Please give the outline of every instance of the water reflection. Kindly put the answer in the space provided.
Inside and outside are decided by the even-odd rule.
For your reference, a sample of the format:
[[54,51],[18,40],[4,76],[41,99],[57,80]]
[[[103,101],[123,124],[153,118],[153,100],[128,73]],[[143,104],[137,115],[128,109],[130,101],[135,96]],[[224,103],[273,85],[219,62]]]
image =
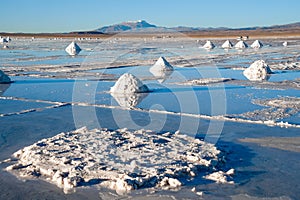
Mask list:
[[148,70],[153,74],[156,79],[157,77],[158,82],[161,83],[165,82],[171,75],[173,72],[173,70],[168,70],[162,71],[164,70],[158,70],[151,68]]
[[0,96],[2,96],[6,90],[10,87],[10,84],[8,83],[1,83],[0,86]]
[[132,108],[137,106],[142,100],[148,96],[148,93],[139,93],[125,94],[111,93],[112,97],[114,97],[114,98],[121,107]]

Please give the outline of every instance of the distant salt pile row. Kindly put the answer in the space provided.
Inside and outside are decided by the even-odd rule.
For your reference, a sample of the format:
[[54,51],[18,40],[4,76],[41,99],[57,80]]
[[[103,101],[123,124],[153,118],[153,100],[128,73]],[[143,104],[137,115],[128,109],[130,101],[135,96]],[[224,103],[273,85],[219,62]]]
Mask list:
[[259,81],[266,80],[268,77],[272,72],[270,68],[265,62],[264,60],[257,60],[248,67],[243,73],[249,80],[254,81]]
[[[228,40],[226,40],[222,45],[221,47],[224,49],[230,49],[234,47],[237,49],[243,49],[248,48],[248,44],[246,42],[242,41],[242,40],[238,42],[233,46],[233,44]],[[257,40],[256,40],[252,43],[251,47],[255,49],[258,49],[263,47],[263,45],[261,41]],[[211,41],[207,41],[203,46],[202,48],[209,50],[213,49],[214,47],[215,49],[215,45]]]
[[11,80],[1,69],[0,72],[0,84],[3,83],[10,83],[11,81]]
[[65,50],[69,55],[74,56],[79,54],[81,50],[81,49],[78,45],[77,43],[73,42],[67,46]]
[[40,177],[45,179],[63,189],[67,193],[73,188],[87,185],[92,182],[116,191],[119,194],[123,194],[131,190],[142,188],[156,187],[163,189],[171,189],[180,187],[183,183],[178,179],[187,180],[196,176],[200,178],[212,180],[218,183],[232,183],[232,176],[235,170],[223,171],[219,169],[225,162],[224,155],[214,145],[177,132],[173,133],[168,132],[161,134],[144,130],[130,131],[123,129],[112,131],[105,129],[97,129],[89,130],[85,127],[71,132],[61,133],[53,137],[44,139],[22,149],[13,154],[18,161],[5,169],[15,171],[22,177]]

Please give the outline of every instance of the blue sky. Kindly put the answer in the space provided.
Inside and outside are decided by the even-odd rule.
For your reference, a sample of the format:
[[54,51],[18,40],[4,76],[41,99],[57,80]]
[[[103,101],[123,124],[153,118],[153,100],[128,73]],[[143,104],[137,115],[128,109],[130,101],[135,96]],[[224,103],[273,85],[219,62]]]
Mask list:
[[165,26],[169,27],[178,26],[209,27],[230,27],[235,28],[239,27],[260,26],[291,23],[300,21],[300,0],[179,0],[86,0],[2,0],[0,16],[0,32],[66,32],[82,30],[92,30],[107,25],[118,23],[123,21],[143,19],[158,26]]

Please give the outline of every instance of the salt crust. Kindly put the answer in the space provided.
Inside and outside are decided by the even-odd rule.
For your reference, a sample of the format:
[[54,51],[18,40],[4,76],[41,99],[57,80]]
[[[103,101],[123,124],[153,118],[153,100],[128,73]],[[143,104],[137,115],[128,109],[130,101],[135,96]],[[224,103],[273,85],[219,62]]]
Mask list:
[[[223,154],[214,145],[177,132],[173,133],[168,132],[160,134],[145,130],[129,131],[125,129],[110,131],[106,129],[100,129],[89,130],[85,127],[73,131],[59,134],[53,137],[41,140],[14,153],[13,156],[17,159],[16,163],[9,166],[7,170],[12,171],[22,177],[40,177],[64,189],[66,193],[76,187],[81,186],[96,184],[115,190],[119,194],[123,194],[131,190],[146,187],[157,187],[165,189],[176,188],[182,185],[182,180],[190,178],[200,173],[205,174],[204,178],[211,179],[210,173],[219,172],[218,167],[225,162]],[[224,183],[224,177],[226,173],[224,172],[220,179],[214,179],[214,181]]]

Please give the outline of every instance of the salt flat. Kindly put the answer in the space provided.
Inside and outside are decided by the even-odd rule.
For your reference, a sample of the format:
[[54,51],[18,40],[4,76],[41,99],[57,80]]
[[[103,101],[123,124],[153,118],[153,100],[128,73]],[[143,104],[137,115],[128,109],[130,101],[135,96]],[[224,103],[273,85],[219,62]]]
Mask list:
[[[96,197],[119,198],[115,187],[97,187],[103,181],[88,182],[95,177],[86,178],[89,174],[82,175],[80,180],[70,188],[77,188],[75,193],[65,195],[62,190],[54,185],[64,188],[61,184],[39,171],[41,175],[28,177],[27,175],[47,166],[47,160],[57,158],[58,165],[63,164],[60,159],[83,157],[94,144],[93,139],[98,138],[99,149],[91,153],[95,156],[116,155],[122,150],[107,145],[104,130],[111,136],[118,130],[126,128],[127,132],[122,132],[137,138],[139,130],[145,140],[138,149],[144,151],[154,133],[168,141],[164,147],[171,150],[152,149],[153,155],[138,153],[135,157],[138,161],[136,165],[124,162],[121,166],[119,159],[101,160],[105,164],[119,169],[120,176],[126,174],[127,167],[147,173],[147,165],[165,161],[173,164],[172,160],[183,167],[189,164],[182,159],[171,157],[189,152],[186,148],[196,141],[210,146],[209,151],[218,149],[224,157],[224,163],[221,158],[215,157],[217,165],[210,165],[202,170],[192,170],[195,175],[172,176],[164,174],[155,183],[137,187],[132,184],[129,191],[122,195],[138,199],[148,197],[157,198],[161,196],[168,198],[196,198],[201,194],[204,199],[223,197],[229,198],[246,194],[257,198],[270,197],[295,199],[300,195],[297,186],[300,176],[296,169],[300,161],[298,151],[281,151],[286,148],[269,148],[284,145],[292,145],[291,149],[297,149],[298,144],[288,138],[299,138],[299,69],[300,39],[291,38],[287,47],[282,46],[284,39],[260,39],[264,46],[258,49],[246,48],[241,50],[233,48],[225,50],[221,47],[225,40],[211,40],[216,47],[209,50],[201,48],[207,41],[188,37],[160,38],[126,38],[117,36],[107,39],[75,41],[82,50],[77,56],[69,56],[64,49],[73,41],[69,39],[50,40],[46,39],[12,38],[9,49],[1,49],[0,69],[10,77],[12,83],[0,85],[0,121],[1,125],[0,150],[1,169],[14,168],[14,170],[1,171],[0,185],[3,190],[0,194],[1,198],[13,198],[26,193],[33,188],[31,197],[46,198],[50,190],[57,195],[57,199],[86,197],[91,199]],[[115,95],[110,93],[111,88],[123,73],[131,73],[150,89],[147,93]],[[257,60],[264,60],[272,71],[264,80],[250,81],[242,72]],[[78,145],[85,142],[68,138],[77,129],[86,127],[86,132],[92,136],[84,141],[93,143],[77,155],[75,151],[64,152],[64,148],[71,147],[67,140]],[[172,71],[155,74],[150,69],[161,55],[174,67]],[[43,143],[50,144],[57,137],[61,154],[50,153],[48,158]],[[39,161],[12,155],[23,150],[30,155],[41,156]],[[189,139],[178,146],[174,142],[175,132]],[[171,189],[164,177],[178,179],[181,184]],[[223,177],[227,178],[235,184],[220,183]],[[142,158],[147,156],[149,160],[144,166]],[[255,42],[251,38],[245,42],[250,45]],[[234,174],[230,175],[225,173],[234,168]],[[132,141],[125,139],[124,148]],[[156,162],[151,161],[154,155],[158,156]],[[110,179],[116,183],[117,175]],[[238,42],[231,39],[233,46]],[[84,165],[82,173],[88,169]],[[87,137],[82,132],[80,136]],[[110,137],[110,142],[116,142]],[[96,177],[100,180],[106,177]],[[275,190],[271,187],[282,188]],[[11,172],[17,176],[10,176]],[[215,174],[209,178],[209,174]]]

